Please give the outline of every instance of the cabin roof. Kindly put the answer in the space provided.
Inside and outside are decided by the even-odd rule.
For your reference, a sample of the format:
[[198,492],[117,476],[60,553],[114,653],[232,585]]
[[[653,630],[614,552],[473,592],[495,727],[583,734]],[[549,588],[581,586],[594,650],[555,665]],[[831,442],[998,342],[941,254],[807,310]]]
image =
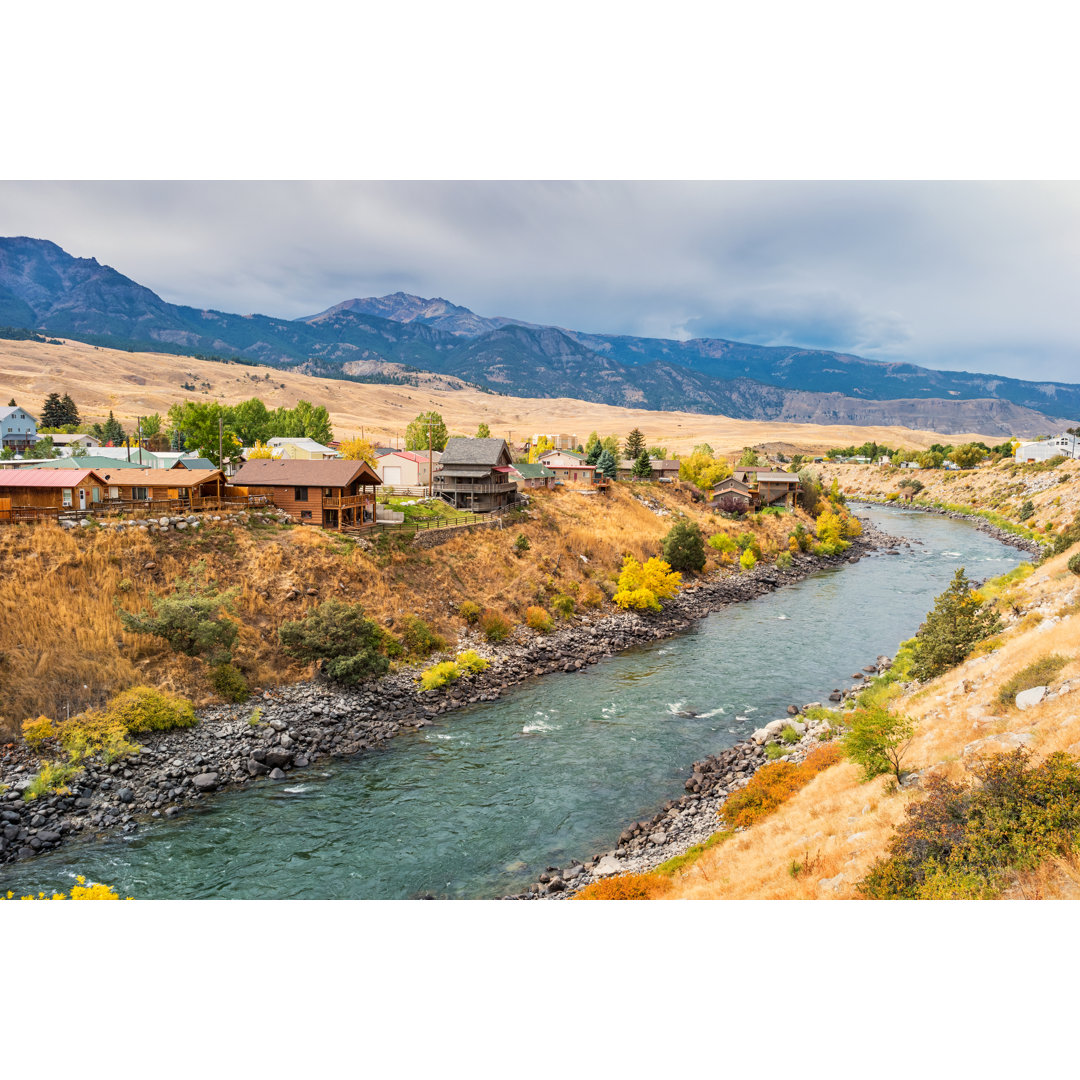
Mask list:
[[4,471],[0,476],[0,488],[24,488],[28,489],[39,488],[74,488],[91,476],[104,486],[106,482],[96,471],[88,469],[18,469]]
[[121,477],[113,478],[114,487],[118,480],[125,486],[143,486],[181,488],[195,487],[207,482],[224,477],[219,469],[179,469],[143,468],[132,470],[125,470]]
[[231,479],[232,484],[240,486],[305,486],[346,487],[356,480],[363,480],[364,484],[378,485],[382,482],[376,473],[366,462],[346,459],[256,459],[244,463]]
[[[444,466],[481,466],[490,467],[510,461],[510,453],[505,440],[498,438],[469,438],[455,437],[449,439],[442,453],[442,462]],[[505,454],[506,462],[502,461]]]

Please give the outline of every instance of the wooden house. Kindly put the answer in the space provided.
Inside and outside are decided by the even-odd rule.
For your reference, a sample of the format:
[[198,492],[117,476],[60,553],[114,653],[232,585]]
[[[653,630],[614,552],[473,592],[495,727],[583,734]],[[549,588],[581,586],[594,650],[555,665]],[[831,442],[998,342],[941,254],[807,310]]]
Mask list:
[[202,498],[222,495],[225,482],[224,474],[218,469],[201,470],[174,467],[167,469],[156,468],[99,470],[108,482],[108,500],[137,503],[146,503],[175,500],[194,506]]
[[745,511],[751,508],[755,503],[755,495],[748,484],[732,476],[721,481],[713,488],[711,498],[707,504],[710,509],[717,510],[734,510]]
[[[5,513],[5,519],[40,516],[52,516],[64,511],[88,510],[100,505],[106,496],[106,480],[93,470],[77,469],[17,469],[0,471],[0,507]],[[19,510],[28,511],[20,515]]]
[[273,437],[267,440],[267,444],[275,453],[278,458],[283,458],[301,460],[324,460],[340,459],[340,454],[337,450],[319,443],[313,439],[305,437],[292,438],[288,437]]
[[26,450],[38,441],[36,422],[33,416],[17,405],[0,407],[0,448],[9,449],[19,452]]
[[714,487],[709,505],[716,506],[724,499],[749,500],[747,507],[758,509],[766,506],[782,504],[794,507],[799,489],[799,479],[797,474],[757,467],[737,468],[732,476],[722,481]]
[[278,508],[286,511],[297,522],[340,529],[375,523],[376,489],[382,482],[376,472],[364,461],[339,459],[257,459],[245,463],[231,479],[232,485],[250,495],[266,494]]
[[[649,479],[653,481],[673,481],[678,479],[680,463],[677,459],[662,460],[656,459],[650,459],[650,466],[651,474]],[[616,478],[621,481],[633,479],[634,459],[624,459],[618,460]]]
[[457,508],[485,512],[508,506],[516,499],[517,485],[510,470],[513,465],[511,453],[505,441],[499,438],[450,438],[442,452],[441,469],[434,477],[434,492]]

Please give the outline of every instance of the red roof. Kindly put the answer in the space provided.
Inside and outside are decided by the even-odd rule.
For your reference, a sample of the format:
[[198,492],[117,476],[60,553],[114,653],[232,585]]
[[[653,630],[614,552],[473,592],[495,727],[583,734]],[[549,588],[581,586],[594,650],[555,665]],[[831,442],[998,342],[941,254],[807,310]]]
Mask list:
[[89,476],[93,476],[99,483],[104,484],[104,480],[94,470],[82,469],[47,469],[22,468],[0,471],[0,489],[9,488],[74,488]]
[[427,463],[429,459],[427,455],[414,452],[401,450],[402,451],[390,451],[389,453],[381,455],[378,460],[382,461],[382,458],[393,455],[418,463]]
[[491,470],[497,472],[504,473],[508,473],[514,470],[512,466],[496,466]]

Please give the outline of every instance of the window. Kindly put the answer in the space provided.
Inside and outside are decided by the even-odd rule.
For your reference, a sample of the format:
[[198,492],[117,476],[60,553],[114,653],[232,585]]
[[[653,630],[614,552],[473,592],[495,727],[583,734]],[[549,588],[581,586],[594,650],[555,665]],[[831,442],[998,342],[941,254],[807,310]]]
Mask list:
[[147,487],[133,487],[132,492],[133,500],[140,501],[148,500],[149,496]]
[[120,496],[120,490],[118,486],[114,486],[110,485],[108,491],[109,489],[109,499],[118,499]]
[[308,501],[308,487],[295,487],[294,492],[294,500],[298,502],[304,502]]
[[96,486],[91,488],[92,492],[92,502],[96,503],[101,502],[101,488]]
[[62,488],[62,505],[65,507],[71,507],[73,503],[73,489],[69,488]]
[[312,519],[312,510],[301,510],[301,519]]

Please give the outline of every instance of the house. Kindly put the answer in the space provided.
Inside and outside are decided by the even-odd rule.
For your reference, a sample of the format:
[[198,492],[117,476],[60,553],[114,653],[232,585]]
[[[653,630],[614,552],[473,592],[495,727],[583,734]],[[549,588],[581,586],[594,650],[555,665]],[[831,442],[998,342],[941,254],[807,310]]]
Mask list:
[[267,442],[268,446],[285,458],[296,460],[337,459],[341,456],[337,451],[321,444],[310,438],[298,438],[272,437]]
[[21,469],[0,471],[0,507],[18,517],[18,510],[30,511],[23,517],[49,516],[65,510],[86,510],[102,503],[106,495],[106,482],[95,470],[70,468],[66,469]]
[[137,503],[145,503],[172,500],[192,505],[202,498],[222,495],[225,482],[224,474],[218,469],[191,470],[184,468],[143,468],[131,469],[122,467],[111,472],[104,470],[100,472],[108,484],[107,500]]
[[[650,459],[651,480],[669,482],[678,478],[680,462],[676,460],[664,460]],[[617,464],[617,472],[616,479],[621,480],[628,480],[633,479],[633,473],[634,459],[620,459]]]
[[542,438],[552,443],[553,450],[562,450],[573,451],[580,443],[577,436],[568,434],[534,434],[531,439],[528,445],[533,446],[538,446]]
[[1063,456],[1067,458],[1080,458],[1080,438],[1074,435],[1065,433],[1046,440],[1021,444],[1015,451],[1015,460],[1019,463],[1030,463],[1044,461],[1057,456]]
[[91,469],[100,473],[124,469],[135,469],[144,468],[136,462],[123,459],[115,459],[94,454],[89,454],[79,457],[68,456],[52,459],[15,461],[3,463],[19,468],[64,469]]
[[742,500],[748,499],[748,507],[759,508],[780,503],[794,506],[799,489],[799,479],[797,474],[774,470],[767,470],[760,467],[745,467],[735,470],[734,475],[720,482],[713,490],[710,506],[722,499],[729,498]]
[[17,404],[0,408],[0,449],[10,448],[16,451],[25,450],[38,441],[35,419]]
[[92,448],[100,447],[101,441],[92,435],[76,433],[74,434],[52,433],[47,436],[51,439],[54,448],[63,453],[69,453],[78,447],[88,450]]
[[278,508],[286,511],[297,522],[340,529],[375,523],[376,490],[382,482],[377,473],[365,461],[338,459],[258,459],[246,462],[231,479],[232,486],[243,488],[248,495],[266,494]]
[[440,455],[432,451],[431,464],[427,452],[398,450],[392,450],[377,457],[375,469],[385,487],[427,487],[431,477],[432,468],[437,468]]
[[502,438],[465,438],[455,437],[448,440],[442,454],[441,468],[434,477],[434,492],[457,508],[485,512],[502,508],[513,503],[516,499],[517,485],[511,472],[513,464],[510,449]]
[[525,463],[512,465],[510,472],[515,479],[520,489],[551,488],[556,474],[546,466],[540,463],[529,464]]
[[584,455],[564,450],[550,450],[541,455],[539,461],[554,473],[557,482],[576,484],[594,484],[597,474],[596,467],[588,464]]
[[749,510],[755,503],[755,494],[748,484],[732,476],[719,482],[713,489],[710,500],[706,504],[710,510],[735,510],[744,511]]

